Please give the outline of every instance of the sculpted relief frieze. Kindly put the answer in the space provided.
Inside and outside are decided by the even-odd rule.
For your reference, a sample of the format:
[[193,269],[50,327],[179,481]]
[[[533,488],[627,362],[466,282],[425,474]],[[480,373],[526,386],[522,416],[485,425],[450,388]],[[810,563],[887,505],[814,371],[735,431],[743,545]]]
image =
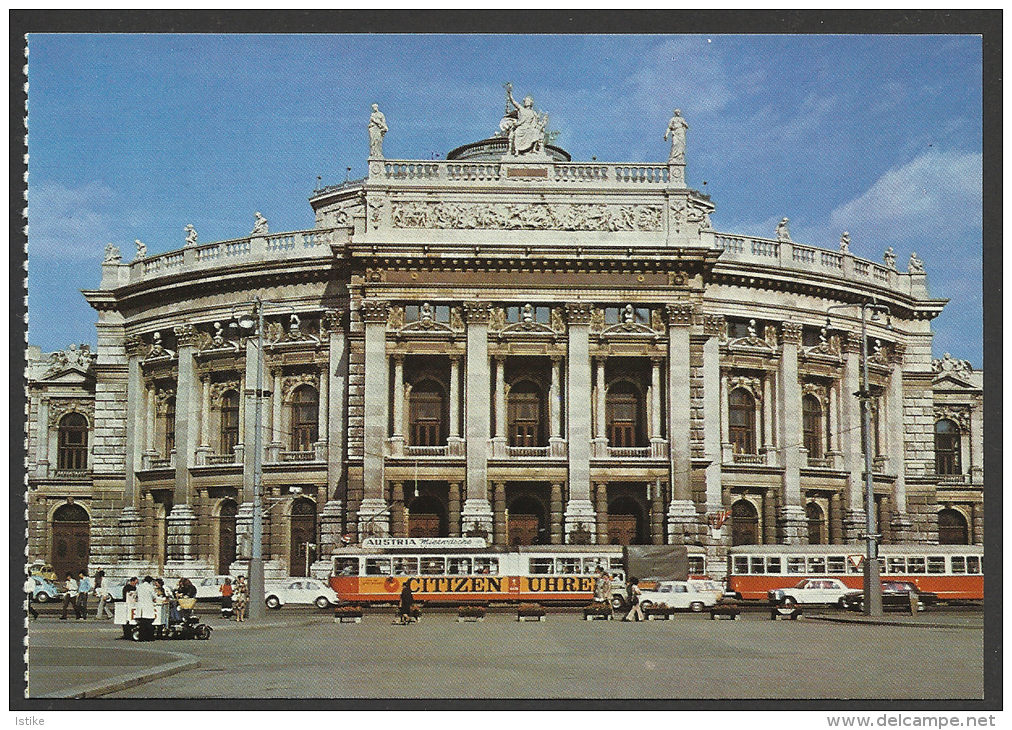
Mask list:
[[654,205],[550,204],[544,203],[473,205],[429,201],[394,203],[391,209],[391,223],[396,228],[461,229],[506,229],[628,231],[660,231],[662,227],[663,207]]

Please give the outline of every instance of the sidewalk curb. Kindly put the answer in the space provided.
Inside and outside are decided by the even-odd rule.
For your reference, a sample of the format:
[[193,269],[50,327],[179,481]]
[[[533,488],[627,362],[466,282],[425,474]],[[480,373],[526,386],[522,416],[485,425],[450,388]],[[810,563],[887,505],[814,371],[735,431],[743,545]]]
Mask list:
[[154,667],[96,682],[31,697],[29,699],[80,699],[97,697],[122,690],[198,667],[201,659],[192,655],[174,652],[134,649],[130,651],[141,651],[147,653],[156,653],[176,658],[168,664],[159,664]]
[[914,628],[959,629],[982,630],[982,626],[974,626],[951,624],[915,622],[907,620],[866,619],[855,617],[832,616],[821,614],[811,614],[805,617],[809,619],[841,623],[847,623],[859,625],[890,626],[898,626]]

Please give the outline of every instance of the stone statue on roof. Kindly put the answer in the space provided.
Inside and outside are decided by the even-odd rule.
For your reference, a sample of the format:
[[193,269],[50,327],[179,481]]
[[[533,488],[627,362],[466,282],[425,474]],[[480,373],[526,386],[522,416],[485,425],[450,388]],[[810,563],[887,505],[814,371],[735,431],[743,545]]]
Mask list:
[[197,244],[198,236],[197,232],[192,224],[188,224],[184,227],[184,231],[186,235],[186,246],[193,246]]
[[668,162],[670,163],[685,164],[686,136],[686,132],[689,126],[681,115],[680,109],[675,109],[665,132],[664,139],[666,142],[671,135],[671,148]]
[[775,235],[777,240],[783,242],[789,242],[791,241],[789,229],[789,219],[785,216],[776,227]]
[[255,211],[255,226],[250,235],[262,235],[268,233],[268,221],[259,211]]
[[545,127],[547,123],[547,115],[539,114],[533,107],[533,100],[531,96],[525,96],[522,106],[515,101],[512,95],[512,84],[508,81],[505,85],[507,96],[507,107],[508,111],[500,123],[500,128],[507,136],[509,141],[508,152],[509,156],[540,155],[544,153],[544,145]]
[[383,138],[389,130],[384,115],[379,109],[377,104],[372,104],[372,112],[369,119],[368,128],[370,149],[369,158],[383,158]]
[[908,272],[914,274],[926,274],[923,262],[917,255],[916,252],[912,252],[908,264]]

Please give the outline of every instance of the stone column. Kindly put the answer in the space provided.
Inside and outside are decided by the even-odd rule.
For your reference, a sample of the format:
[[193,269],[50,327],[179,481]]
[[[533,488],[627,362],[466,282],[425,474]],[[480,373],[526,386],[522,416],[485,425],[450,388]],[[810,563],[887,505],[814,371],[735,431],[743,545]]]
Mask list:
[[505,545],[508,543],[507,525],[507,518],[505,498],[505,482],[493,482],[493,491],[494,523],[493,539],[496,544]]
[[608,521],[607,483],[599,482],[595,486],[595,502],[597,515],[596,528],[597,544],[603,545],[608,544]]
[[721,457],[722,461],[731,462],[732,446],[730,441],[729,420],[729,400],[728,371],[721,369],[719,377],[719,411],[720,415],[719,422],[721,449]]
[[[36,450],[37,468],[37,477],[43,479],[48,478],[50,462],[49,457],[49,407],[50,399],[48,395],[40,395],[39,400],[37,428],[37,446]],[[130,393],[128,385],[128,400]]]
[[595,430],[593,444],[593,455],[597,458],[606,458],[608,454],[608,441],[606,421],[606,375],[605,368],[606,356],[597,356],[596,361],[596,384],[594,390],[594,404]]
[[844,535],[843,526],[843,518],[842,499],[839,493],[835,492],[830,496],[829,516],[829,544],[842,544]]
[[802,503],[800,484],[800,471],[803,446],[801,408],[801,391],[798,374],[798,351],[801,340],[802,325],[792,322],[784,322],[782,330],[782,345],[777,408],[781,432],[779,440],[783,470],[781,509],[779,515],[779,534],[785,544],[800,544],[806,534],[806,517]]
[[844,470],[848,472],[847,507],[845,522],[846,542],[858,542],[858,536],[866,531],[866,516],[863,497],[864,491],[864,463],[862,447],[862,423],[860,403],[857,397],[853,395],[860,390],[861,352],[860,334],[842,333],[841,344],[844,357],[840,404],[843,417],[841,421],[841,435],[843,447]]
[[690,403],[690,328],[692,324],[694,310],[690,303],[668,304],[668,437],[670,444],[670,460],[669,473],[671,488],[671,497],[667,511],[668,533],[673,544],[685,544],[687,534],[693,534],[698,520],[691,489]]
[[328,442],[329,420],[328,414],[330,401],[329,397],[330,379],[328,376],[328,364],[322,362],[319,375],[319,400],[318,423],[318,442],[325,446]]
[[449,483],[449,493],[448,516],[449,525],[448,529],[450,537],[461,537],[461,483],[455,481]]
[[722,460],[723,456],[722,433],[726,433],[727,413],[727,399],[726,386],[721,378],[720,361],[720,338],[726,331],[725,319],[720,315],[704,315],[703,332],[707,338],[703,347],[704,453],[709,462],[705,472],[706,492],[706,500],[708,505],[721,503]]
[[393,431],[390,442],[392,456],[401,456],[404,452],[404,404],[405,396],[404,373],[404,355],[397,354],[392,357],[393,363],[393,408]]
[[550,520],[550,538],[551,544],[556,545],[563,544],[563,506],[562,497],[563,483],[551,483]]
[[175,444],[176,451],[174,503],[173,514],[179,506],[190,503],[192,496],[192,488],[190,474],[198,432],[197,413],[200,403],[199,384],[195,370],[195,331],[192,325],[184,324],[174,328],[177,341],[178,353],[178,373],[176,397]]
[[660,376],[661,358],[651,358],[652,367],[651,372],[650,403],[650,418],[649,425],[650,431],[649,438],[651,442],[662,439],[661,428],[661,380]]
[[492,452],[493,458],[504,458],[508,455],[507,446],[507,417],[505,371],[505,358],[501,356],[495,356],[495,410],[494,414],[495,426],[495,435],[492,441]]
[[[139,486],[135,472],[143,468],[142,456],[146,397],[141,366],[143,350],[142,342],[138,336],[133,335],[125,337],[125,348],[128,359],[126,439],[124,510],[128,509],[139,515]],[[48,412],[44,421],[40,411],[40,425],[48,426]],[[43,439],[40,431],[40,445]]]
[[487,463],[490,433],[488,331],[489,307],[484,302],[467,302],[463,307],[467,328],[466,379],[465,401],[466,463],[467,484],[465,501],[462,511],[462,531],[466,533],[476,527],[492,533],[492,512],[488,497]]
[[156,391],[155,384],[152,382],[146,385],[146,389],[145,432],[146,451],[150,454],[155,454],[159,453],[155,450],[156,414],[157,410],[156,405]]
[[385,336],[389,305],[385,302],[374,300],[364,300],[361,305],[360,313],[365,329],[364,385],[364,418],[363,499],[358,510],[358,521],[360,536],[389,534],[389,517],[388,506],[384,497],[384,456],[388,419],[388,361]]
[[463,455],[463,440],[460,436],[460,424],[459,420],[460,408],[460,358],[454,354],[450,359],[449,415],[448,454],[452,456]]
[[983,484],[984,451],[983,446],[984,419],[983,398],[981,394],[973,397],[970,418],[971,460],[970,473],[973,484]]
[[549,395],[550,415],[550,436],[549,440],[551,457],[563,457],[565,440],[561,435],[561,404],[562,400],[561,385],[561,356],[552,356],[551,360],[552,364],[551,386]]
[[581,522],[586,526],[595,524],[596,520],[594,507],[590,500],[590,458],[591,424],[588,410],[573,406],[586,401],[591,392],[591,377],[589,349],[589,323],[593,307],[589,304],[567,304],[568,322],[568,358],[569,368],[567,401],[569,405],[567,413],[568,429],[569,500],[566,507],[565,530],[568,536]]
[[278,369],[267,370],[265,363],[264,383],[270,393],[269,397],[265,395],[265,404],[269,405],[269,410],[271,421],[268,432],[263,440],[267,455],[265,461],[269,463],[275,463],[281,461],[280,452],[282,448],[282,422],[284,395],[284,381],[282,371]]
[[773,415],[772,379],[768,372],[763,379],[762,387],[763,391],[762,424],[762,436],[759,453],[767,453],[767,463],[770,463],[770,455],[775,453],[776,446],[775,429]]
[[[895,474],[892,496],[891,532],[894,542],[904,542],[908,539],[912,524],[908,513],[905,483],[905,437],[903,399],[903,360],[905,353],[905,345],[901,343],[894,343],[891,348],[890,357],[891,370],[886,395],[887,406],[888,440],[890,471]],[[883,532],[883,526],[879,525],[879,531]]]
[[403,481],[395,481],[391,483],[391,535],[395,537],[406,537],[406,513]]
[[342,523],[344,515],[345,497],[342,486],[346,431],[345,395],[347,384],[348,354],[345,333],[342,327],[342,312],[337,310],[327,310],[321,319],[321,333],[328,347],[328,361],[322,365],[321,384],[327,381],[326,435],[320,439],[326,442],[327,474],[327,485],[326,502],[320,516],[320,558],[332,555],[333,550],[341,546]]

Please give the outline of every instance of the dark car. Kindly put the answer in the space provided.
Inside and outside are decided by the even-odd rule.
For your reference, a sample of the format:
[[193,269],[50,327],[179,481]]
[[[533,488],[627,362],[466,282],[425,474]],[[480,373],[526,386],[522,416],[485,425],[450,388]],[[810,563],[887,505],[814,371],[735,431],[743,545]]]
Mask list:
[[[914,583],[905,581],[882,581],[882,598],[883,610],[900,610],[909,611],[911,604],[910,592],[917,596],[918,604],[918,611],[924,611],[926,606],[934,606],[937,602],[937,597],[935,593],[918,590]],[[863,591],[853,591],[844,596],[842,600],[844,607],[853,611],[863,611],[864,597]]]

